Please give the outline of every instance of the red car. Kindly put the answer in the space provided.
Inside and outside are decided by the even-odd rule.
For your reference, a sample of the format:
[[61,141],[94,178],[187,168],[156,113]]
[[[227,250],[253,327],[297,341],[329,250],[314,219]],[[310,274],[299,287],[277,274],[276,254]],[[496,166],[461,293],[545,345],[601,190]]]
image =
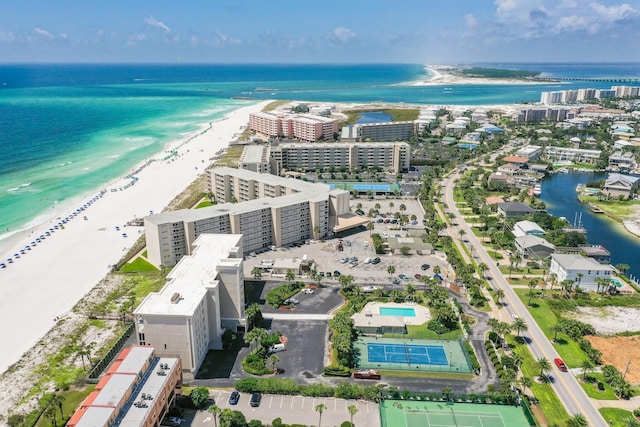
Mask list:
[[420,275],[422,274],[415,274],[414,277],[418,280],[420,280],[422,276]]
[[561,358],[555,358],[554,361],[555,365],[557,366],[560,371],[567,372],[568,370],[568,369],[564,362]]

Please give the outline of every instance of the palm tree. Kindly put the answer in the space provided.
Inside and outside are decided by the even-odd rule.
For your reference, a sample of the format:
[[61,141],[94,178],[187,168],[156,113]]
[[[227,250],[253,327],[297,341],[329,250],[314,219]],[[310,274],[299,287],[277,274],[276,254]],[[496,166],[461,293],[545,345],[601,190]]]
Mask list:
[[463,236],[466,234],[465,230],[461,229],[458,232],[459,236],[460,234],[460,238],[461,242],[463,240]]
[[528,305],[531,306],[531,300],[533,296],[536,293],[534,292],[536,285],[537,287],[537,279],[531,279],[527,285],[529,289],[529,294]]
[[366,227],[370,232],[370,237],[372,234],[372,232],[375,228],[375,226],[373,222],[369,222]]
[[501,300],[505,297],[505,293],[503,289],[497,289],[495,292],[495,296],[498,303],[498,304],[502,305],[501,302]]
[[519,380],[520,384],[523,388],[523,395],[528,387],[530,389],[533,384],[532,378],[524,376]]
[[546,373],[551,370],[551,365],[548,359],[547,359],[543,357],[539,359],[538,358],[535,365],[539,370],[540,368],[540,373],[539,377],[542,379],[544,378]]
[[562,332],[562,328],[559,324],[555,324],[550,327],[550,331],[554,334],[553,338],[553,342],[556,342],[557,340],[557,334],[561,332]]
[[247,325],[249,330],[251,330],[256,324],[255,320],[256,321],[258,317],[258,315],[262,316],[260,305],[256,303],[252,303],[245,311],[245,315],[247,319]]
[[435,275],[436,274],[440,274],[441,272],[441,267],[438,265],[437,265],[432,268],[432,269]]
[[584,359],[581,365],[582,371],[582,381],[586,380],[586,376],[587,372],[590,372],[595,366],[595,365],[591,359]]
[[55,393],[51,395],[51,397],[48,404],[53,407],[58,407],[60,411],[61,416],[61,420],[64,420],[63,408],[63,404],[66,396]]
[[353,419],[354,415],[358,412],[356,405],[349,405],[347,408],[348,411],[350,415],[350,421],[352,426],[354,425],[353,423]]
[[405,296],[405,301],[415,301],[417,291],[416,287],[410,284],[409,283],[406,287],[404,292]]
[[288,269],[286,273],[286,279],[290,284],[295,278],[295,274],[292,269]]
[[640,421],[638,421],[634,416],[630,416],[624,420],[624,427],[640,427]]
[[387,272],[390,276],[390,277],[394,274],[396,270],[394,265],[389,265],[387,268]]
[[389,215],[391,215],[391,213],[394,207],[395,206],[393,202],[390,202],[389,205]]
[[581,281],[584,276],[584,274],[582,273],[577,273],[576,287],[580,287]]
[[478,265],[478,269],[480,270],[480,275],[481,273],[482,278],[484,278],[484,273],[489,269],[486,263],[483,262]]
[[277,355],[273,354],[269,356],[268,361],[272,366],[272,368],[275,372],[276,366],[276,364],[278,364],[280,360]]
[[517,332],[517,337],[520,338],[520,333],[528,330],[528,326],[525,321],[521,318],[517,317],[514,321],[513,327]]
[[221,413],[222,413],[222,409],[216,405],[214,405],[216,404],[212,405],[208,408],[208,412],[212,414],[214,420],[215,426],[216,427],[217,427],[218,423],[218,419]]
[[268,337],[268,333],[265,329],[261,328],[254,328],[246,334],[244,340],[248,343],[255,343],[257,349],[258,344]]
[[45,410],[44,414],[51,422],[52,427],[56,427],[57,423],[56,414],[56,408],[52,406],[50,406]]
[[622,275],[626,274],[625,273],[630,267],[628,264],[620,263],[616,265],[616,268],[621,271]]
[[318,427],[322,426],[321,425],[321,420],[322,414],[326,408],[326,406],[322,403],[315,406],[315,411],[319,413],[319,422]]
[[571,418],[567,421],[567,426],[570,427],[587,427],[589,424],[587,420],[584,415],[577,413],[579,414],[576,414]]
[[259,280],[261,277],[262,271],[259,267],[255,266],[251,271],[251,273],[256,280]]

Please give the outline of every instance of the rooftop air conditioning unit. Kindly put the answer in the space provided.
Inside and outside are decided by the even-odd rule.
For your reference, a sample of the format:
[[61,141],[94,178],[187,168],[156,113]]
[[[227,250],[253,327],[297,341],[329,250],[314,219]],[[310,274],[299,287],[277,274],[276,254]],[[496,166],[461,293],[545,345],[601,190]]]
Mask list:
[[177,292],[173,294],[171,298],[171,303],[173,304],[177,304],[182,298],[180,294],[180,293]]

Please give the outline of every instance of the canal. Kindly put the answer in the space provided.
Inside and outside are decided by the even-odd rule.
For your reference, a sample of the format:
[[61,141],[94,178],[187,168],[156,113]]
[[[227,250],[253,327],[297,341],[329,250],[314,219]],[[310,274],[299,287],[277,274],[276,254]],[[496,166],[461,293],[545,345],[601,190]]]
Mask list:
[[582,184],[604,178],[607,174],[585,173],[570,173],[566,174],[556,174],[546,178],[542,182],[542,192],[540,199],[546,204],[548,212],[557,217],[565,217],[573,224],[576,216],[581,217],[582,226],[587,229],[587,237],[589,244],[598,244],[603,246],[611,252],[613,266],[622,263],[630,265],[627,275],[631,274],[636,277],[640,277],[640,237],[637,237],[626,231],[622,225],[601,214],[593,214],[587,206],[579,203],[577,199],[575,190],[578,184]]

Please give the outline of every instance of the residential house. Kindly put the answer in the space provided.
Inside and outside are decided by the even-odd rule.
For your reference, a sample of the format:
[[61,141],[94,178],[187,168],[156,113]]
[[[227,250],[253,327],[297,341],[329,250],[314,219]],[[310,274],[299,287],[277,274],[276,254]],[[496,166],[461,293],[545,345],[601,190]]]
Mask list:
[[489,184],[505,185],[510,186],[515,186],[515,180],[512,175],[502,172],[495,172],[490,175],[488,179]]
[[609,265],[604,265],[599,263],[595,260],[578,254],[552,254],[549,274],[555,274],[559,284],[567,280],[573,282],[582,289],[588,291],[596,291],[598,286],[595,278],[610,279],[613,268]]
[[539,236],[543,236],[546,232],[536,223],[528,220],[524,220],[515,223],[512,232],[515,237],[520,237],[528,235]]
[[549,258],[555,251],[555,246],[543,238],[535,235],[524,235],[516,238],[515,243],[516,248],[523,258],[527,258],[537,260]]
[[640,183],[640,177],[629,176],[616,173],[611,173],[606,180],[603,189],[603,193],[607,195],[610,198],[619,198],[630,199],[637,190]]
[[514,218],[526,215],[527,214],[535,212],[536,210],[525,204],[520,202],[506,202],[498,204],[498,214],[502,215],[506,218]]
[[608,163],[610,170],[617,171],[628,171],[636,168],[637,164],[635,158],[634,152],[624,152],[620,150],[615,152],[609,156]]

